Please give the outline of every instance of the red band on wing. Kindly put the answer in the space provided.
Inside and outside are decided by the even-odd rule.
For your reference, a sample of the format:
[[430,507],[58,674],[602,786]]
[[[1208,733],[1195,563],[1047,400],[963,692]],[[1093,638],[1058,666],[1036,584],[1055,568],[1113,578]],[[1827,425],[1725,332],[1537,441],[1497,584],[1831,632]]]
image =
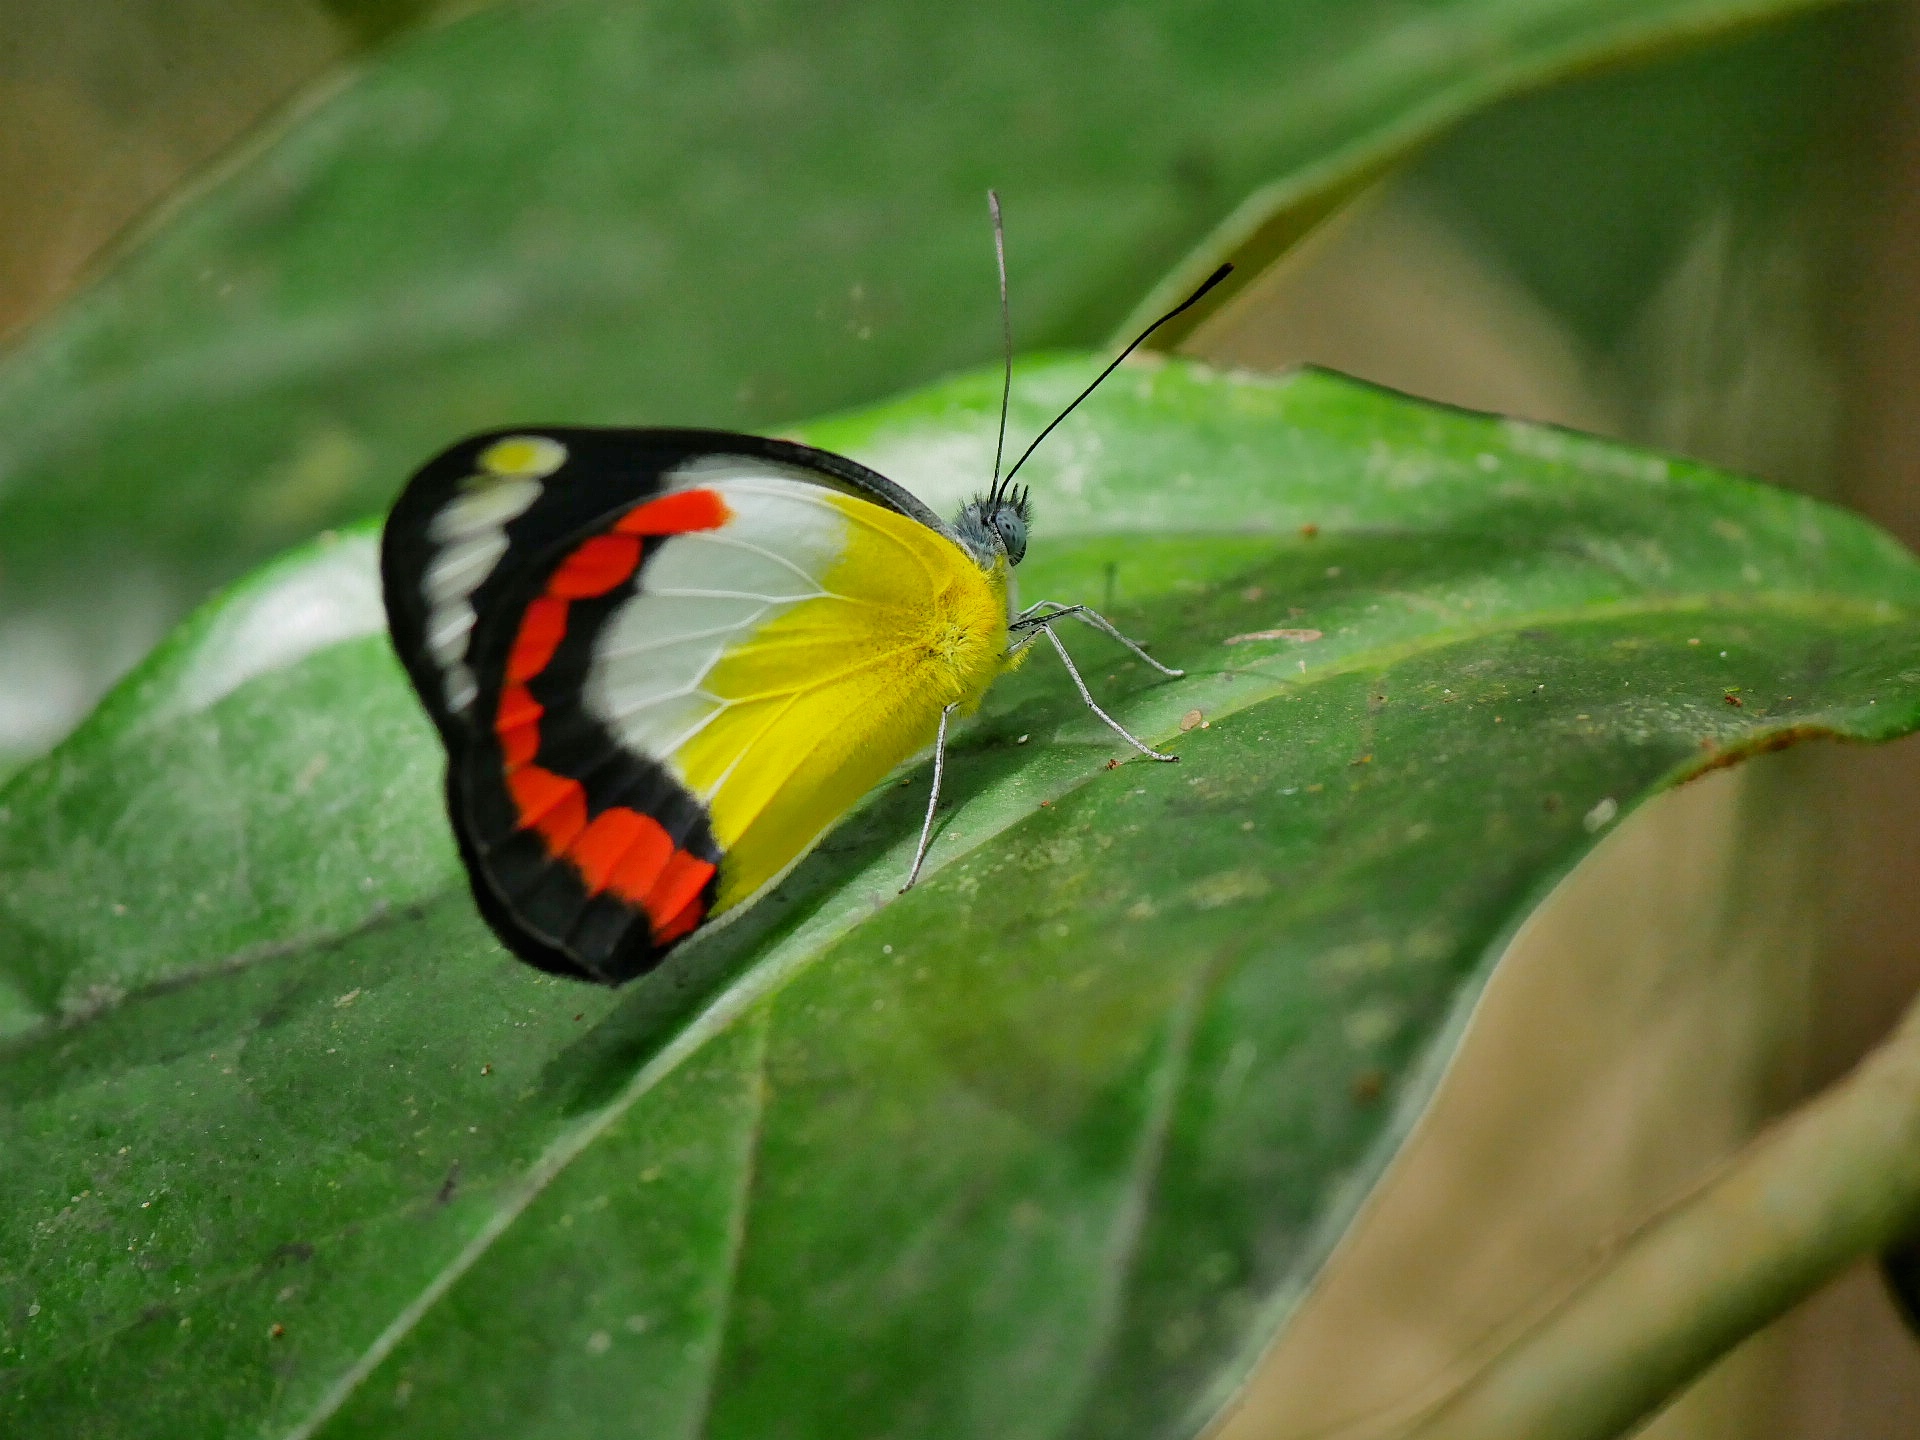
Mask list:
[[507,662],[508,681],[524,682],[539,674],[551,660],[565,634],[568,606],[565,600],[542,596],[530,603],[523,617]]
[[586,793],[579,782],[531,764],[509,769],[506,779],[508,788],[519,813],[521,829],[534,829],[554,855],[564,854],[587,827]]
[[590,598],[607,593],[633,575],[641,557],[641,541],[629,534],[608,534],[592,537],[569,554],[547,583],[546,595],[563,600]]
[[631,510],[616,523],[614,530],[627,535],[660,536],[720,528],[732,518],[732,512],[717,491],[692,489],[668,494]]
[[662,868],[644,903],[654,924],[656,936],[662,943],[676,936],[668,934],[675,922],[690,915],[686,928],[691,929],[704,916],[704,907],[699,904],[700,893],[715,873],[715,866],[684,851],[676,851]]
[[664,924],[658,924],[653,934],[656,944],[664,946],[686,935],[696,928],[706,916],[704,907],[697,896],[679,912]]
[[500,704],[496,715],[495,730],[510,772],[517,767],[531,762],[537,753],[539,740],[538,723],[544,711],[523,684],[510,681],[503,689]]
[[610,889],[621,898],[637,904],[643,894],[628,893],[632,877],[648,884],[674,851],[671,839],[655,819],[625,807],[612,807],[595,816],[585,832],[570,846],[570,858],[580,873],[589,894],[597,894]]
[[653,817],[626,807],[609,807],[587,821],[584,789],[576,782],[530,764],[509,772],[508,784],[521,813],[522,828],[531,828],[545,840],[552,854],[569,862],[578,873],[589,896],[609,893],[647,914],[656,943],[665,944],[695,927],[705,915],[700,894],[717,867],[675,847],[669,834]]
[[571,601],[607,594],[632,576],[644,555],[642,538],[719,528],[733,515],[717,492],[690,489],[661,497],[626,513],[609,532],[589,538],[568,555],[550,577],[543,594],[528,605],[510,651],[494,726],[502,750],[507,788],[518,813],[520,828],[537,833],[553,858],[566,860],[578,873],[589,896],[610,893],[647,914],[654,943],[664,946],[697,928],[706,914],[701,894],[717,867],[679,848],[655,818],[627,807],[610,807],[588,819],[586,791],[578,781],[535,765],[543,708],[526,687],[550,663],[565,635]]

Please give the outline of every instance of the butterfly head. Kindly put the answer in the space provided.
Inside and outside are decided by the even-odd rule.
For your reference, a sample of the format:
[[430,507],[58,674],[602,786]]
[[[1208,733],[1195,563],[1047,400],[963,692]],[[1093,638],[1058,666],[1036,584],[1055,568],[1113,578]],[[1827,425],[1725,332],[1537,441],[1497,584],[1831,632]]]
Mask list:
[[966,503],[954,523],[954,530],[964,545],[984,567],[991,567],[1003,557],[1009,566],[1019,565],[1026,552],[1030,515],[1029,492],[1023,487],[1017,489],[993,490]]

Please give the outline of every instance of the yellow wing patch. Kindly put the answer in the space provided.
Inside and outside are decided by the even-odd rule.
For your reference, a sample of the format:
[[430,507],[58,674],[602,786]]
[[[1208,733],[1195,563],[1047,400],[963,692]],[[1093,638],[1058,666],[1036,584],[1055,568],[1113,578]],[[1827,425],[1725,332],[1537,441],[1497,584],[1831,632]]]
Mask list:
[[846,519],[846,545],[823,578],[827,594],[795,605],[725,650],[701,687],[727,704],[673,759],[690,790],[707,799],[715,836],[724,851],[715,914],[744,901],[787,868],[816,838],[894,767],[933,741],[945,705],[971,712],[1008,663],[1006,567],[985,573],[951,541],[909,518],[848,495],[828,497]]

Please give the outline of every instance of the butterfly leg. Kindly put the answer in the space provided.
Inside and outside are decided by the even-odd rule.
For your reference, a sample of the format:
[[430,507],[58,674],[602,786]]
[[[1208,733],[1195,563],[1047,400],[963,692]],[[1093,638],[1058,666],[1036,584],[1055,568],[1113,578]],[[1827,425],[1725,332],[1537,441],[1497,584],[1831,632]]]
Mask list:
[[[1185,671],[1164,665],[1145,651],[1143,647],[1120,632],[1103,616],[1084,605],[1067,605],[1061,602],[1041,601],[1021,612],[1014,622],[1015,627],[1041,625],[1063,618],[1075,618],[1100,630],[1126,647],[1136,656],[1166,676],[1178,678],[1184,675]],[[1048,612],[1044,615],[1037,613],[1044,609]]]
[[1177,763],[1179,756],[1156,751],[1131,734],[1096,703],[1089,689],[1062,642],[1049,624],[1043,621],[1038,627],[1047,637],[1060,657],[1084,702],[1093,713],[1140,753],[1157,761]]
[[944,757],[948,718],[956,706],[950,704],[942,709],[934,753],[934,766],[931,791],[915,856],[908,876],[899,893],[904,893],[913,886],[919,874],[929,847],[936,809],[939,801],[944,769]]

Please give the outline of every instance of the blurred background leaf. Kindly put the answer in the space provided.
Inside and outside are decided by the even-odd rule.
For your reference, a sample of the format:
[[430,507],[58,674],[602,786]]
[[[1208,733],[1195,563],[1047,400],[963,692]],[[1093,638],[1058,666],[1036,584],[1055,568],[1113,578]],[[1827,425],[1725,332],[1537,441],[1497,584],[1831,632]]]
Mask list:
[[[1920,541],[1920,405],[1910,381],[1920,350],[1920,212],[1910,180],[1920,156],[1920,10],[1903,3],[1837,11],[1756,32],[1702,52],[1583,80],[1488,109],[1419,157],[1188,341],[1193,354],[1265,368],[1311,359],[1425,395],[1548,419],[1715,459],[1849,502]],[[1286,1435],[1353,1415],[1353,1398],[1443,1385],[1527,1309],[1546,1303],[1589,1264],[1595,1237],[1630,1230],[1689,1188],[1768,1120],[1855,1063],[1920,984],[1920,888],[1913,884],[1920,755],[1906,743],[1883,751],[1819,750],[1636,816],[1608,865],[1585,866],[1506,960],[1490,1006],[1393,1185],[1299,1324],[1230,1439]],[[1920,1364],[1876,1275],[1863,1266],[1728,1359],[1648,1436],[1905,1437],[1920,1414]]]
[[[999,184],[1014,221],[1010,260],[1023,344],[1097,343],[1183,255],[1238,245],[1251,194],[1266,257],[1395,159],[1473,110],[1519,88],[1803,8],[1803,0],[1461,0],[1415,8],[1390,0],[1317,0],[1188,10],[1000,3],[928,12],[889,4],[654,7],[621,0],[502,5],[392,41],[150,224],[95,286],[20,339],[0,369],[0,744],[18,756],[48,742],[205,590],[296,539],[378,507],[447,436],[510,418],[763,426],[879,395],[993,354],[996,330],[980,193]],[[272,23],[329,27],[285,49],[269,24],[244,12],[227,32],[287,59],[284,77],[437,9],[359,4],[290,11]],[[289,80],[258,79],[195,134],[213,135],[282,95]],[[197,31],[142,11],[162,53]]]

